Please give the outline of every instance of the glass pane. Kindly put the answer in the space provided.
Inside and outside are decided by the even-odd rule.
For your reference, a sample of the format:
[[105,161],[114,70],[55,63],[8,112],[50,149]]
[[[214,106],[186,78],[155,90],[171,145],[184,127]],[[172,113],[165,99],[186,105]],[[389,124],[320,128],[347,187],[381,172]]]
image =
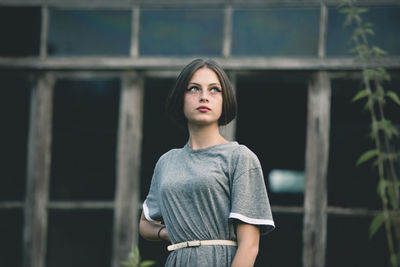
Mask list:
[[255,267],[276,266],[302,266],[302,247],[303,215],[297,214],[280,214],[276,213],[273,214],[275,223],[277,227],[275,230],[266,236],[261,236],[259,251],[256,261]]
[[299,171],[285,170],[273,169],[269,174],[268,181],[269,179],[269,189],[274,193],[304,193],[304,185],[305,175],[304,171]]
[[104,267],[109,267],[111,262],[113,213],[112,211],[50,211],[48,221],[47,259],[46,266],[51,267],[55,266],[60,267],[85,267],[89,266]]
[[22,231],[23,227],[22,223],[23,221],[23,213],[21,209],[15,210],[0,210],[0,266],[15,267],[22,267],[22,245],[23,235]]
[[53,137],[51,177],[51,186],[50,197],[54,200],[66,199],[83,200],[110,200],[114,198],[116,141],[119,109],[119,93],[120,83],[118,79],[100,79],[96,80],[58,80],[55,86],[54,100]]
[[[360,88],[360,82],[357,80],[334,80],[332,83],[331,116],[329,164],[328,169],[328,204],[332,206],[355,207],[361,207],[378,209],[382,206],[377,194],[377,188],[378,175],[376,169],[371,166],[372,161],[356,166],[355,164],[360,155],[368,150],[373,149],[374,144],[369,135],[370,129],[370,116],[368,111],[364,110],[365,101],[351,102],[351,100]],[[385,114],[400,130],[400,107],[388,99]],[[384,88],[396,91],[399,95],[400,81],[400,76],[392,75],[392,82],[384,85]]]
[[288,9],[275,8],[273,9],[251,9],[235,10],[233,20],[232,55],[243,56],[259,55],[268,56],[317,56],[319,24],[319,9]]
[[303,196],[302,192],[275,192],[271,190],[268,179],[275,169],[298,171],[304,171],[305,153],[305,144],[307,100],[307,79],[305,75],[286,73],[271,73],[269,74],[262,74],[255,76],[238,76],[237,81],[238,115],[237,122],[237,140],[241,143],[249,147],[259,158],[264,172],[264,176],[268,188],[271,205],[296,205],[301,206],[303,203]]
[[6,7],[2,6],[0,9],[0,33],[1,37],[0,46],[0,56],[30,56],[39,55],[40,47],[41,17],[41,12],[40,8],[34,7]]
[[222,9],[162,9],[146,10],[141,11],[140,34],[140,55],[162,55],[166,56],[175,55],[181,56],[190,55],[221,55],[222,49],[223,23],[223,13]]
[[30,91],[31,85],[27,77],[3,71],[0,75],[0,83],[2,87],[0,91],[0,119],[1,123],[0,140],[0,200],[17,201],[22,201],[25,196],[26,173],[27,157],[27,146],[30,105]]
[[[368,12],[361,15],[364,21],[374,23],[373,28],[376,35],[368,37],[370,45],[376,45],[387,52],[392,55],[400,55],[400,28],[396,26],[400,24],[400,7],[382,7],[378,8],[370,8]],[[339,13],[337,9],[329,9],[327,39],[327,55],[333,57],[348,56],[353,55],[347,52],[354,46],[349,43],[350,38],[353,31],[351,27],[345,27],[343,26],[345,18],[344,14]]]
[[143,202],[147,195],[149,189],[154,167],[160,156],[172,148],[181,147],[187,142],[187,136],[186,131],[175,126],[166,115],[164,111],[165,103],[168,93],[174,83],[174,79],[146,79],[145,84],[144,111],[143,132],[141,176],[141,198]]
[[372,239],[368,239],[369,228],[372,218],[358,217],[345,217],[329,215],[328,220],[327,247],[327,258],[326,267],[349,266],[364,266],[368,267],[383,266],[389,266],[389,256],[387,252],[387,243],[383,226]]
[[131,36],[131,11],[107,10],[108,11],[99,10],[66,10],[50,9],[50,21],[48,39],[48,55],[62,56],[85,55],[111,55],[115,56],[122,55],[129,55]]

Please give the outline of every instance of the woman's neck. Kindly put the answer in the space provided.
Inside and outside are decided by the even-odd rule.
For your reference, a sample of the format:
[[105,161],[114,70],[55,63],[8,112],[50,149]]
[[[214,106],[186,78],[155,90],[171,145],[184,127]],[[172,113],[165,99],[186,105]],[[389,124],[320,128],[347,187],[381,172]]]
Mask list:
[[219,129],[217,124],[215,125],[200,126],[198,125],[188,125],[189,135],[188,145],[193,149],[200,149],[208,147],[219,144],[228,142],[224,137],[220,135]]

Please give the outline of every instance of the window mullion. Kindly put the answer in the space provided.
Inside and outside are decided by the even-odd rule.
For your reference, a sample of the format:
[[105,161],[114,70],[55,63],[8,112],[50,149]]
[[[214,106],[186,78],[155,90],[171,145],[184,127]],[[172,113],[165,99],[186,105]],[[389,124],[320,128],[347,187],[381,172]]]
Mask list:
[[116,267],[119,266],[121,261],[126,259],[133,245],[136,245],[138,240],[138,213],[140,209],[140,178],[142,130],[143,110],[143,75],[136,73],[127,73],[123,79],[122,91],[121,92],[117,157],[117,180],[115,204],[114,219],[113,248],[112,266]]
[[318,266],[324,266],[325,262],[327,227],[327,176],[329,149],[330,106],[331,96],[331,89],[329,76],[327,72],[319,71],[313,77],[310,82],[308,92],[308,115],[307,130],[306,153],[306,177],[304,203],[303,250],[303,267]]
[[49,191],[50,167],[51,159],[52,119],[53,93],[54,77],[50,74],[46,74],[38,79],[37,85],[32,91],[31,99],[30,122],[28,138],[27,183],[26,195],[25,199],[24,222],[23,255],[24,255],[23,264],[24,267],[41,267],[45,266],[46,245],[47,237],[47,207]]

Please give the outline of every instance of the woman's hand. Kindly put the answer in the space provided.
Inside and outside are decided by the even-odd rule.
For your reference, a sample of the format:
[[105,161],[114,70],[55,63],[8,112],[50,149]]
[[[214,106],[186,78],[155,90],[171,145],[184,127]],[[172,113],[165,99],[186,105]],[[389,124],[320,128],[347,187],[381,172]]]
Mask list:
[[164,240],[170,242],[171,242],[171,240],[168,234],[168,232],[164,225],[159,222],[152,222],[147,220],[142,212],[140,220],[139,228],[139,232],[142,237],[147,240],[152,241],[159,241]]
[[258,253],[259,245],[260,232],[259,227],[254,225],[242,223],[239,222],[236,229],[237,235],[238,248],[233,261],[231,267],[249,267],[253,266]]

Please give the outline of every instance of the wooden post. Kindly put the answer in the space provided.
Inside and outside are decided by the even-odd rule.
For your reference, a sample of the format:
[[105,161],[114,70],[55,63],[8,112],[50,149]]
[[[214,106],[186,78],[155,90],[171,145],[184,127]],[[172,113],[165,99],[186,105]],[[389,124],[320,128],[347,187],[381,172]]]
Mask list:
[[39,79],[36,87],[32,89],[30,113],[30,122],[28,140],[27,181],[27,185],[24,214],[23,257],[23,267],[41,267],[45,266],[46,245],[47,233],[47,206],[49,191],[50,161],[51,161],[51,141],[53,94],[53,88],[54,80],[49,73]]
[[303,243],[303,267],[323,267],[325,264],[326,244],[327,226],[327,176],[329,145],[330,107],[331,90],[329,77],[327,73],[320,71],[315,74],[310,83],[308,93],[308,117],[307,134],[306,157],[306,182],[305,187],[304,210]]
[[231,55],[232,35],[232,22],[233,10],[232,6],[229,5],[225,7],[224,13],[224,28],[223,41],[222,52],[223,58],[227,58]]
[[140,206],[140,177],[141,155],[143,99],[143,77],[139,74],[135,72],[133,73],[128,73],[124,76],[120,100],[119,130],[118,137],[117,166],[117,181],[114,216],[113,250],[112,267],[120,267],[120,262],[127,259],[133,245],[137,245],[138,233],[138,213]]

